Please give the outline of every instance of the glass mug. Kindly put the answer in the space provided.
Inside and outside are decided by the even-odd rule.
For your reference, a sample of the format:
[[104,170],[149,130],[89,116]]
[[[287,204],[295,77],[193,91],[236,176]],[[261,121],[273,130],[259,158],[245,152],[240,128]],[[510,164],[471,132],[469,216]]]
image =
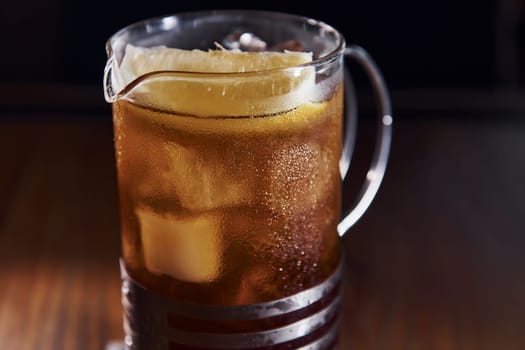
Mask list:
[[[127,349],[305,349],[334,349],[337,345],[341,296],[342,257],[339,239],[363,214],[375,196],[385,171],[390,146],[392,117],[388,92],[379,70],[363,49],[356,46],[346,47],[343,36],[329,25],[315,20],[283,13],[230,10],[188,13],[147,20],[130,25],[113,35],[107,43],[108,58],[104,80],[105,99],[113,105],[115,144],[120,202],[122,248],[121,264],[125,341]],[[314,54],[311,62],[291,67],[239,73],[152,71],[128,82],[120,68],[128,44],[140,47],[166,46],[182,49],[246,48],[255,50],[282,47],[284,42]],[[370,77],[379,105],[379,133],[371,166],[355,206],[341,218],[342,182],[349,168],[355,136],[356,112],[353,88],[350,79],[345,79],[344,56],[358,61]],[[347,121],[343,122],[343,102],[346,98]]]

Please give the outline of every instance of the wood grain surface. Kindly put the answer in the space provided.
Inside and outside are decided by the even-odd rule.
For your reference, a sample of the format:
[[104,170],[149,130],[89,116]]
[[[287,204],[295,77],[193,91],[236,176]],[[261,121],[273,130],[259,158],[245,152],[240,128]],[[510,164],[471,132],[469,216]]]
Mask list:
[[[392,350],[399,349],[416,350],[525,349],[525,199],[525,122],[463,120],[418,118],[396,120],[390,165],[378,196],[365,216],[343,240],[347,260],[345,297],[340,349]],[[118,270],[119,236],[111,119],[107,117],[39,115],[2,115],[0,121],[0,347],[4,350],[61,349],[102,350],[109,341],[122,339],[120,289]],[[366,130],[359,139],[351,182],[359,183],[359,170],[366,162],[366,138]]]

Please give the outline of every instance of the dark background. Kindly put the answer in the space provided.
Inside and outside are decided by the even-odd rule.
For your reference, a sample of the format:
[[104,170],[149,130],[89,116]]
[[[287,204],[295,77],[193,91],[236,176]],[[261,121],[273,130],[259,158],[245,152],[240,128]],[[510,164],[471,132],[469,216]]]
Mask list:
[[149,0],[136,3],[122,0],[106,1],[26,0],[4,2],[0,14],[3,47],[0,62],[0,84],[43,83],[77,86],[100,85],[105,61],[104,41],[114,32],[132,22],[150,17],[185,11],[216,8],[237,8],[275,10],[294,13],[325,21],[342,31],[348,42],[362,45],[371,53],[383,70],[391,88],[455,87],[464,88],[514,88],[525,84],[524,25],[525,12],[523,0],[466,0],[462,1],[378,0],[339,2],[301,2],[300,7],[293,3],[274,0],[259,2],[222,1],[218,3]]
[[[4,0],[0,2],[0,294],[0,350],[37,349],[101,350],[108,341],[123,339],[118,269],[119,241],[118,209],[111,111],[103,97],[102,84],[106,39],[125,25],[144,18],[191,10],[218,8],[248,8],[291,12],[322,20],[341,30],[349,43],[365,46],[380,66],[391,89],[394,114],[394,130],[387,173],[376,198],[363,217],[343,239],[348,264],[342,336],[347,338],[340,349],[393,350],[525,350],[525,230],[524,226],[525,208],[525,0],[360,0],[289,3],[284,1],[204,3],[200,2],[147,0],[137,3],[120,0]],[[373,118],[358,123],[356,147],[346,187],[356,190],[368,173],[375,130]],[[359,92],[359,107],[373,109],[366,85]],[[357,66],[350,66],[355,79],[359,77]],[[356,197],[345,191],[346,202]]]

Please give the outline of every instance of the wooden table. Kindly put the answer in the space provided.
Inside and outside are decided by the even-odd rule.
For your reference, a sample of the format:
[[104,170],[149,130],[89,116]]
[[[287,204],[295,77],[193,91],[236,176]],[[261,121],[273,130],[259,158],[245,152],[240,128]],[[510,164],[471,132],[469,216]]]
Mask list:
[[[392,350],[397,349],[451,350],[486,349],[525,349],[525,129],[525,120],[429,118],[396,119],[390,165],[379,195],[364,217],[343,240],[347,255],[346,288],[340,349]],[[109,341],[122,339],[119,275],[118,269],[119,239],[111,115],[69,115],[57,113],[10,114],[6,112],[0,118],[0,345],[3,350],[58,349],[101,350]],[[356,184],[367,155],[366,140],[370,132],[365,128],[356,151],[358,157],[351,171]]]

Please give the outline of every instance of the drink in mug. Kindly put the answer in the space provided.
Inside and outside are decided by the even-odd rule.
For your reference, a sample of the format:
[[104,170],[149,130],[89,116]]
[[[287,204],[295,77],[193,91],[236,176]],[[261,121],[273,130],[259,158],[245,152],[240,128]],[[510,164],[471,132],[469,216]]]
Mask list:
[[[139,48],[126,36],[125,45],[121,44],[120,63],[110,65],[111,85],[106,90],[119,90],[113,101],[114,127],[120,203],[123,252],[122,261],[124,317],[128,349],[332,349],[337,343],[341,266],[338,229],[341,213],[341,179],[339,162],[342,154],[343,107],[342,54],[312,63],[312,53],[283,51],[241,52],[220,47],[207,51],[184,50],[149,44]],[[159,27],[159,37],[168,32],[165,19],[151,21]],[[275,15],[279,26],[287,25],[293,16]],[[239,23],[224,30],[230,31],[253,20],[233,19]],[[216,13],[208,13],[211,26],[217,25]],[[253,13],[257,18],[268,13]],[[135,31],[146,23],[138,23]]]
[[337,226],[340,216],[340,178],[338,165],[341,154],[341,88],[337,87],[325,101],[317,103],[306,102],[291,110],[268,115],[248,116],[228,116],[215,109],[218,117],[183,115],[167,110],[153,110],[138,102],[120,101],[114,105],[116,142],[124,260],[130,274],[145,286],[165,295],[201,303],[234,305],[258,303],[282,298],[319,284],[334,272],[339,262]]

